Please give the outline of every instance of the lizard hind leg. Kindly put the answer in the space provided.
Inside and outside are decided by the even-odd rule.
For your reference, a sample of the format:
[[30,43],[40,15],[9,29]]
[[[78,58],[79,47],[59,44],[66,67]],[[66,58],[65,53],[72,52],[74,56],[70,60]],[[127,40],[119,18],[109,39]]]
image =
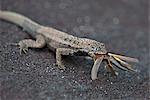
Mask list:
[[43,48],[46,44],[46,42],[43,36],[41,35],[37,35],[36,38],[36,40],[28,39],[21,40],[18,44],[20,49],[20,54],[22,54],[22,52],[27,53],[29,47],[30,48]]

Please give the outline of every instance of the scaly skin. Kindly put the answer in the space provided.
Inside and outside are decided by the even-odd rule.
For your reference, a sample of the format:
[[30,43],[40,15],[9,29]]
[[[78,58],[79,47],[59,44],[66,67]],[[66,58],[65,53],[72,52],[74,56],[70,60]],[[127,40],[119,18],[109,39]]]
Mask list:
[[[62,55],[70,55],[75,56],[73,55],[82,56],[89,56],[93,58],[95,60],[94,65],[91,71],[91,76],[92,80],[98,79],[97,78],[97,74],[99,67],[100,63],[105,59],[114,63],[114,61],[117,65],[118,67],[118,63],[116,61],[118,58],[121,62],[120,57],[119,57],[114,60],[115,59],[110,59],[111,56],[107,53],[104,43],[101,43],[91,39],[75,37],[75,36],[67,34],[67,33],[60,31],[50,27],[43,26],[22,15],[13,12],[5,11],[0,11],[0,19],[8,21],[17,25],[23,28],[23,30],[28,32],[32,37],[36,39],[36,41],[35,41],[31,39],[26,39],[19,42],[18,44],[20,47],[20,53],[22,53],[22,51],[26,53],[29,47],[30,48],[42,48],[46,45],[52,50],[56,52],[56,64],[57,64],[59,68],[64,69],[66,69],[65,68],[62,62]],[[108,62],[108,66],[110,70],[114,75],[115,73],[110,63],[109,63]],[[132,58],[135,60],[137,59]]]

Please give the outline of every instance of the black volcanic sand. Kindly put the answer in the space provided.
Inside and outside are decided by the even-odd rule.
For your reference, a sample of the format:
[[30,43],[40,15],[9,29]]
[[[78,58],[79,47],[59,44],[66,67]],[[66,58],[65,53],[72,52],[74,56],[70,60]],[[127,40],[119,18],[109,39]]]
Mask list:
[[86,37],[100,41],[105,43],[108,51],[116,53],[133,57],[136,57],[141,61],[133,66],[139,72],[135,73],[125,72],[121,70],[116,68],[119,74],[117,77],[112,77],[111,74],[106,71],[103,63],[101,66],[98,75],[98,80],[94,81],[91,81],[90,74],[91,68],[93,63],[92,60],[81,57],[65,57],[64,62],[67,67],[66,71],[59,70],[56,66],[52,65],[55,63],[55,54],[46,48],[40,49],[29,49],[27,54],[20,55],[18,47],[9,45],[9,43],[15,43],[25,38],[31,38],[26,32],[22,31],[21,28],[8,22],[0,21],[0,68],[0,79],[1,85],[0,90],[1,94],[1,100],[113,100],[146,100],[150,98],[149,93],[149,89],[148,85],[149,81],[149,64],[148,36],[148,0],[100,0],[53,0],[0,0],[1,8],[3,10],[16,11],[14,12],[20,13],[30,18],[43,25],[50,26],[68,33],[81,37]]

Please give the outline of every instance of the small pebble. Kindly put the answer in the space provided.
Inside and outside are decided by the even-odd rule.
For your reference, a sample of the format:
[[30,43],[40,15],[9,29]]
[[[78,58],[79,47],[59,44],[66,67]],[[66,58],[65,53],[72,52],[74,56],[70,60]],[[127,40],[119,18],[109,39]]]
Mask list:
[[107,95],[108,94],[106,90],[103,92]]
[[65,76],[60,77],[63,79],[64,77]]

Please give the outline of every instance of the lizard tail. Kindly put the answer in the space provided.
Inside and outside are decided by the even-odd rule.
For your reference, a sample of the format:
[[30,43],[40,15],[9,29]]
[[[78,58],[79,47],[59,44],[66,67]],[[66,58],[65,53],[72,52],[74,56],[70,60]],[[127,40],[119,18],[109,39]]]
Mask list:
[[32,35],[31,36],[35,37],[37,30],[41,28],[42,26],[28,18],[22,15],[18,14],[14,12],[6,11],[1,11],[0,9],[0,19],[7,21],[8,21],[17,25],[23,28],[23,30],[28,32]]

